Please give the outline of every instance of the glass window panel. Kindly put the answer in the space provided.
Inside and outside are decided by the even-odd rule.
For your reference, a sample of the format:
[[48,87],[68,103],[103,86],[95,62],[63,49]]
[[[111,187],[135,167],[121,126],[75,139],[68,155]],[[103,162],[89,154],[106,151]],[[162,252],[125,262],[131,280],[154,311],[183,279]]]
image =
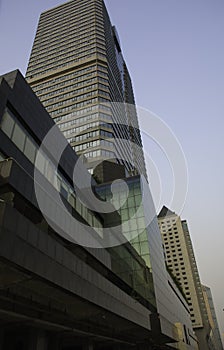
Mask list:
[[143,217],[142,218],[138,218],[137,220],[138,228],[141,229],[145,229],[146,227],[145,221]]
[[88,218],[88,213],[87,209],[83,204],[82,207],[82,216],[87,222]]
[[132,245],[139,254],[140,252],[140,244],[139,243],[136,243],[132,244]]
[[8,112],[6,111],[4,114],[2,123],[1,127],[5,134],[10,138],[11,138],[13,129],[15,122]]
[[125,221],[127,221],[129,219],[128,212],[127,211],[123,211],[121,218],[122,218],[122,222]]
[[24,147],[26,135],[22,128],[17,124],[16,123],[13,131],[12,140],[21,151],[25,150],[24,149]]
[[44,174],[45,168],[45,159],[44,155],[40,152],[38,152],[38,154],[35,164],[38,170],[43,174]]
[[134,197],[129,197],[128,200],[128,206],[131,207],[135,207],[135,204]]
[[27,137],[26,139],[24,153],[27,158],[33,163],[35,162],[36,152],[37,148],[35,144]]
[[78,199],[76,202],[76,208],[77,212],[81,215],[82,209],[82,207],[81,209],[82,205],[80,201]]
[[102,239],[103,237],[103,228],[99,227],[100,228],[96,228],[95,230]]
[[150,257],[149,254],[146,254],[142,255],[142,257],[146,263],[146,264],[150,269],[151,267]]
[[137,195],[141,193],[141,188],[139,183],[135,184],[134,183],[135,193]]
[[55,169],[55,172],[53,176],[53,179],[52,184],[54,187],[55,188],[58,190],[58,182],[57,173]]
[[143,207],[141,206],[140,205],[137,209],[138,214],[138,218],[140,218],[144,216],[145,216],[144,213]]
[[55,186],[58,191],[60,191],[61,186],[62,178],[59,173],[56,173],[56,175]]
[[[139,236],[137,236],[131,240],[131,244],[133,245],[134,244],[139,244]],[[139,248],[140,250],[140,245]]]
[[129,208],[129,216],[131,219],[134,215],[135,217],[136,212],[136,208]]
[[64,181],[62,179],[61,187],[60,191],[63,197],[67,199],[68,195],[68,187]]
[[149,250],[148,243],[146,242],[142,243],[141,244],[141,254],[147,254],[148,253],[149,255]]
[[51,162],[48,162],[46,169],[46,176],[49,182],[53,183],[54,182],[55,168]]
[[99,223],[95,216],[93,216],[93,227],[95,228],[99,227]]
[[125,234],[129,232],[130,230],[128,222],[126,221],[122,226],[122,232]]
[[75,198],[74,194],[70,193],[69,194],[68,201],[72,207],[75,207]]
[[142,196],[141,195],[137,195],[136,197],[135,195],[135,199],[136,205],[139,205],[142,201]]
[[137,223],[135,219],[130,219],[130,227],[131,231],[136,231],[137,229]]
[[3,161],[5,158],[0,152],[0,161]]
[[93,217],[89,211],[87,209],[87,221],[88,223],[92,228],[93,224]]

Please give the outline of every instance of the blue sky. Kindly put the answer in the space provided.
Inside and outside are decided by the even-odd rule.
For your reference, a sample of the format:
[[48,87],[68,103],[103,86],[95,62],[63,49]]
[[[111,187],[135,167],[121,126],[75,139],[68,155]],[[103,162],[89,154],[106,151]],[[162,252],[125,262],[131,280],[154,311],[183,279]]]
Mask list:
[[[224,169],[223,159],[224,141],[224,95],[224,43],[223,39],[224,27],[224,0],[105,0],[111,18],[118,30],[124,55],[132,78],[137,104],[155,113],[169,125],[181,144],[188,163],[189,179],[189,188],[186,203],[181,216],[188,221],[202,282],[211,287],[222,332],[224,332],[224,285],[222,269],[224,265],[224,238],[223,225],[221,220],[223,213],[224,185],[223,177]],[[1,47],[0,74],[18,68],[25,74],[26,68],[40,12],[62,3],[64,0],[0,0],[0,43]],[[146,149],[159,169],[164,190],[163,201],[167,204],[171,184],[166,165],[161,159],[157,149],[146,138],[144,141]]]

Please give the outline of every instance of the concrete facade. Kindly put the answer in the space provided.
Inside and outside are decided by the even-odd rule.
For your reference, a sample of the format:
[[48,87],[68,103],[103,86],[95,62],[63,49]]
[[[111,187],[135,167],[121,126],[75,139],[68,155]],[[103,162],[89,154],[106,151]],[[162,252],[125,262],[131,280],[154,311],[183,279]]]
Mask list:
[[211,327],[210,332],[211,346],[216,350],[223,350],[222,342],[217,319],[211,291],[211,290],[208,286],[202,285],[203,293],[207,312],[209,323]]
[[73,0],[49,10],[41,14],[28,66],[26,77],[31,86],[76,152],[84,155],[91,170],[100,162],[107,159],[125,166],[126,172],[129,176],[138,173],[146,175],[142,145],[139,129],[131,80],[127,67],[123,58],[118,34],[115,27],[111,24],[109,16],[103,0]]
[[161,234],[162,236],[165,255],[167,265],[170,272],[177,282],[186,297],[189,306],[192,324],[198,340],[200,350],[211,349],[209,342],[209,334],[210,328],[208,320],[208,316],[206,310],[202,287],[195,257],[188,227],[186,221],[181,219],[179,216],[164,206],[158,216],[158,220]]

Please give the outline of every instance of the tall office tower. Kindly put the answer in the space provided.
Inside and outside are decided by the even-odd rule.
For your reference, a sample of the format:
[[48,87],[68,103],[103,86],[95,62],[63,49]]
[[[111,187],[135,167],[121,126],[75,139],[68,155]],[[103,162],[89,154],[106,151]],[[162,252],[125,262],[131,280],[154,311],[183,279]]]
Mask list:
[[77,154],[84,154],[89,169],[93,169],[99,162],[105,159],[125,165],[126,175],[132,175],[140,173],[146,175],[144,159],[131,80],[128,70],[122,55],[120,43],[116,29],[112,26],[103,0],[72,0],[45,12],[41,14],[30,58],[26,76],[27,80],[43,104],[74,149]]
[[211,327],[211,338],[212,342],[211,343],[211,347],[216,350],[223,350],[222,342],[217,319],[216,314],[216,313],[213,301],[211,290],[210,288],[204,285],[202,286],[206,307],[207,313],[208,315],[209,323]]
[[209,326],[205,303],[197,265],[195,258],[192,244],[186,220],[181,220],[181,218],[173,212],[164,206],[161,210],[158,216],[158,221],[163,241],[166,261],[168,267],[179,282],[180,285],[187,299],[190,310],[192,324],[199,342],[199,349],[204,350],[209,349],[208,341],[209,337]]

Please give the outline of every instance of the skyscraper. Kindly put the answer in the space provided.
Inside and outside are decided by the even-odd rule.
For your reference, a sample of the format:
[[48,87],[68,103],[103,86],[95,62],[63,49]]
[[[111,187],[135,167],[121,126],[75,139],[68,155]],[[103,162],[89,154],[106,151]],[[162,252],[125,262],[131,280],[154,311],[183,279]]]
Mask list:
[[158,221],[163,241],[166,261],[168,267],[179,283],[185,295],[188,302],[193,327],[199,340],[199,349],[202,350],[209,349],[208,341],[209,337],[209,326],[205,303],[203,295],[203,292],[199,274],[188,227],[186,220],[182,220],[175,212],[173,212],[164,206],[161,210],[158,216]]
[[133,175],[139,173],[146,175],[141,138],[139,130],[131,79],[121,51],[121,47],[116,29],[111,23],[103,0],[72,0],[45,12],[41,14],[30,58],[26,76],[27,80],[43,104],[74,149],[79,154],[84,154],[88,164],[88,168],[93,169],[98,162],[107,159],[125,166],[126,174]]

